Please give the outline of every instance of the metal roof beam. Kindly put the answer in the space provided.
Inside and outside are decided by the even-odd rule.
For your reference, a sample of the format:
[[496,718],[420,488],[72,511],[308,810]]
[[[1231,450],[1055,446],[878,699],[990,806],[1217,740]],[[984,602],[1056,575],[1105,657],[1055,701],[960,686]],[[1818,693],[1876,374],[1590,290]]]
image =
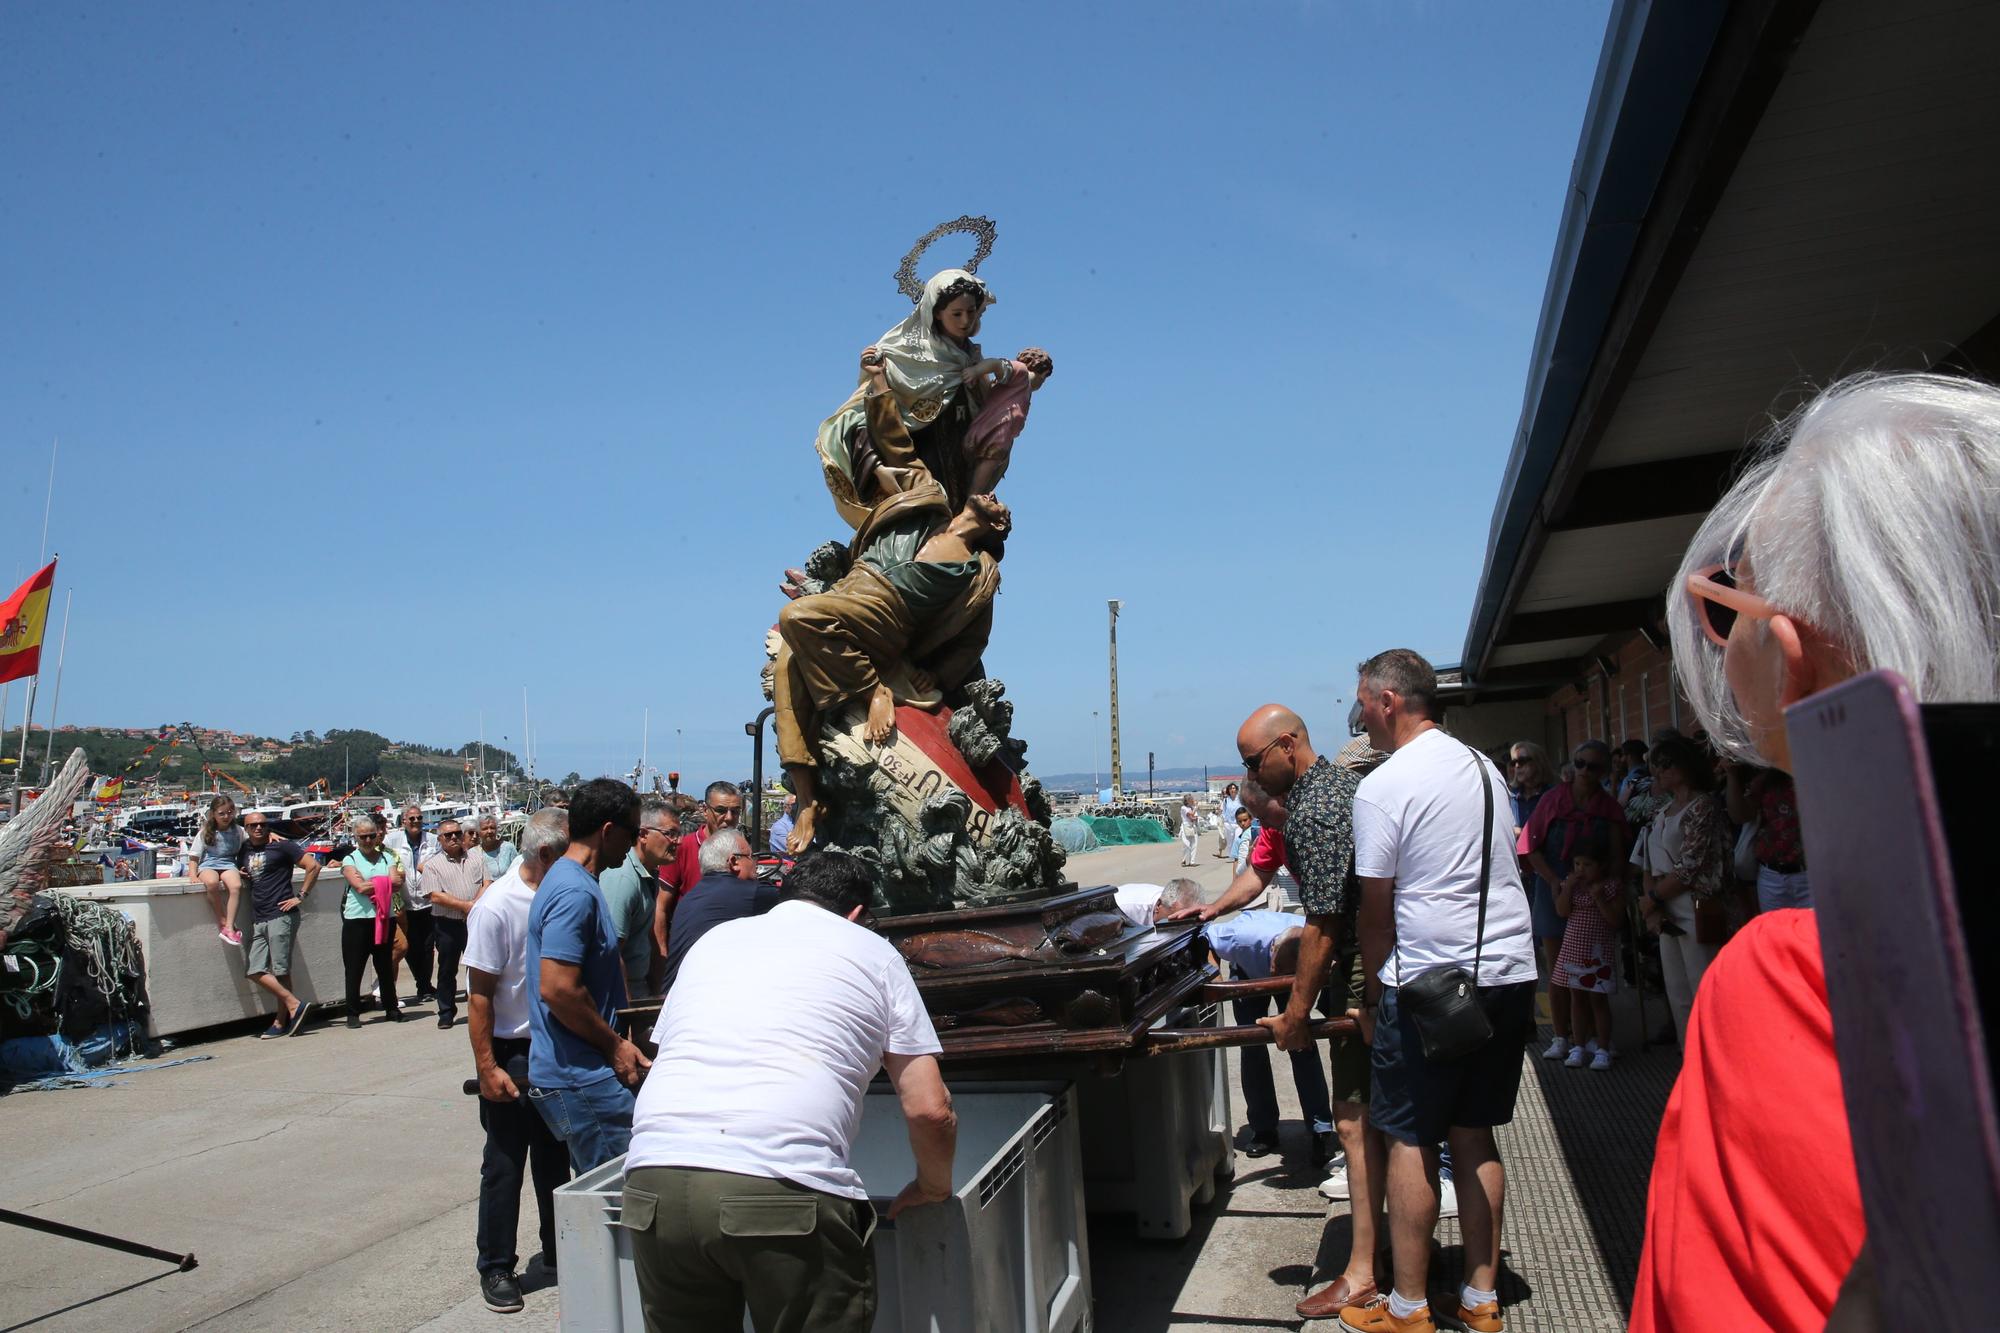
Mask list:
[[[1499,646],[1526,644],[1624,632],[1629,633],[1657,622],[1664,608],[1660,597],[1591,604],[1545,611],[1515,613],[1497,639]],[[1493,679],[1493,669],[1478,677],[1482,685]]]
[[[1583,474],[1568,501],[1547,526],[1551,532],[1613,525],[1707,512],[1721,499],[1736,471],[1743,451],[1733,449],[1708,454],[1594,470]],[[1498,642],[1520,641],[1501,638]]]

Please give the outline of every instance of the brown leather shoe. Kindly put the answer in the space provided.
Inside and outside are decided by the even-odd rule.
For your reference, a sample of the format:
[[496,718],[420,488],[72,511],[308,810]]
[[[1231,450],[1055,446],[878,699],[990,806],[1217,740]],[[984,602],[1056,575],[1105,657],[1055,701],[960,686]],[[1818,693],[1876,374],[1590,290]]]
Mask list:
[[1343,1276],[1331,1284],[1299,1301],[1295,1307],[1298,1314],[1304,1319],[1328,1319],[1337,1317],[1343,1307],[1365,1305],[1378,1297],[1378,1286],[1372,1282],[1356,1286]]

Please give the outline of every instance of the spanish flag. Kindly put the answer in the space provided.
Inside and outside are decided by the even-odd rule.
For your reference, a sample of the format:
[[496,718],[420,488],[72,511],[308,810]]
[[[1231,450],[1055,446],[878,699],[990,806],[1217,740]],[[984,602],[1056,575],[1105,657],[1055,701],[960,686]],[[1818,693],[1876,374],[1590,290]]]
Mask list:
[[28,580],[4,603],[0,603],[0,683],[37,675],[56,561],[52,561]]
[[124,786],[124,777],[119,776],[105,779],[96,789],[93,799],[99,802],[112,802],[121,798]]

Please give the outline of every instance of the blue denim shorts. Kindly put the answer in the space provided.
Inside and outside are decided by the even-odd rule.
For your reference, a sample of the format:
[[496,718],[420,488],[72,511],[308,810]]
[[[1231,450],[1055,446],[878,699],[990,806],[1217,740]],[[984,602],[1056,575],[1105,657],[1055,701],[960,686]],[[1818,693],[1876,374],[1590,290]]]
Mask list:
[[1523,982],[1481,989],[1480,998],[1494,1033],[1487,1045],[1455,1061],[1434,1063],[1426,1060],[1414,1022],[1397,1006],[1397,988],[1386,988],[1378,1008],[1372,1050],[1372,1095],[1369,1107],[1370,1124],[1392,1138],[1429,1146],[1443,1141],[1449,1128],[1487,1128],[1512,1120],[1522,1072],[1524,1050],[1533,1032],[1535,983]]

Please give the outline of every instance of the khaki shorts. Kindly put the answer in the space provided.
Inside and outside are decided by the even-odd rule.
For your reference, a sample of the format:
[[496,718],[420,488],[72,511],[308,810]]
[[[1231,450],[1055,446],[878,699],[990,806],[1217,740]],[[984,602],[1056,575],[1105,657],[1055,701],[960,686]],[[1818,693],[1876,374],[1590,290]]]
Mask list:
[[248,941],[246,975],[253,976],[264,974],[287,976],[291,973],[293,945],[301,913],[295,908],[270,920],[255,922]]
[[[1372,1084],[1370,1048],[1356,1035],[1329,1040],[1331,1076],[1329,1091],[1332,1102],[1366,1105],[1370,1101]],[[1323,996],[1322,1011],[1332,1018],[1342,1016],[1349,1008],[1359,1008],[1364,990],[1364,977],[1360,954],[1357,950],[1351,954],[1337,954],[1327,990]]]

